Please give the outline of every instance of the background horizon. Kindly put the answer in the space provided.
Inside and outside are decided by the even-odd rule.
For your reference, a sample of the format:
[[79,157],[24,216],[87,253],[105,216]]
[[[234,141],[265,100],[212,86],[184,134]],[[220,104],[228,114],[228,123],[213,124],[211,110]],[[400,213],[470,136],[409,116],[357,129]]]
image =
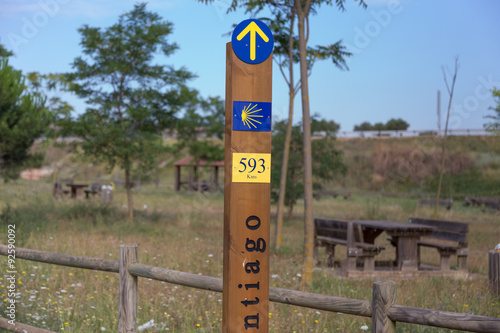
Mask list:
[[[459,56],[460,63],[450,117],[449,129],[480,129],[487,120],[484,116],[494,114],[489,108],[495,105],[490,90],[495,87],[500,88],[500,44],[496,33],[500,30],[500,21],[496,18],[500,5],[498,1],[448,0],[436,2],[420,0],[369,0],[366,11],[353,1],[346,1],[346,12],[340,12],[336,7],[322,6],[316,15],[311,17],[309,46],[332,44],[341,39],[353,55],[348,61],[349,71],[341,71],[328,61],[316,62],[309,80],[311,113],[339,123],[342,131],[352,131],[354,126],[366,121],[373,123],[386,122],[392,118],[401,118],[408,122],[411,130],[437,130],[437,91],[441,90],[441,128],[444,129],[446,112],[449,98],[443,78],[442,65],[453,71],[455,57]],[[81,38],[77,29],[85,24],[95,27],[108,27],[116,22],[119,15],[131,10],[136,1],[30,0],[0,0],[0,43],[15,53],[9,64],[23,72],[58,73],[69,72],[74,58],[83,54],[79,45]],[[166,20],[173,23],[173,31],[169,39],[180,47],[173,56],[158,61],[178,68],[183,66],[198,76],[188,84],[205,96],[225,96],[225,44],[230,41],[232,26],[249,17],[240,10],[235,13],[225,14],[231,0],[217,0],[209,6],[195,1],[170,0],[166,1],[148,1],[147,10],[156,12]],[[288,118],[288,91],[278,67],[273,65],[273,120],[279,120]],[[84,112],[85,103],[73,96],[65,97],[78,113]],[[294,124],[302,119],[300,92],[295,100]],[[294,77],[299,78],[298,65]]]

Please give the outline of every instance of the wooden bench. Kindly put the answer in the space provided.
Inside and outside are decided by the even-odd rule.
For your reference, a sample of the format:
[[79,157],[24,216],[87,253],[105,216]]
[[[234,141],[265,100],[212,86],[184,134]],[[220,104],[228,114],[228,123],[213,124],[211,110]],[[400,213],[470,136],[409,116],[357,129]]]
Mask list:
[[473,205],[471,206],[476,206],[480,207],[484,204],[485,207],[488,207],[493,209],[500,210],[500,197],[466,197],[465,200],[465,205],[468,206]]
[[335,246],[340,245],[346,246],[347,250],[347,270],[352,270],[356,269],[357,258],[359,257],[365,271],[373,271],[375,266],[375,256],[386,248],[380,247],[373,244],[365,243],[363,239],[363,234],[360,225],[353,222],[336,220],[319,218],[314,218],[315,229],[314,234],[314,259],[317,263],[317,255],[319,247],[325,247],[327,255],[327,265],[332,268],[334,264]]
[[[438,205],[444,207],[448,210],[449,210],[452,208],[453,200],[451,199],[440,199],[438,203]],[[436,199],[420,199],[419,201],[419,205],[426,205],[435,206]]]
[[54,184],[53,191],[53,195],[54,199],[58,199],[57,200],[65,198],[69,193],[69,190],[64,190],[62,187],[62,183],[60,182],[55,182]]
[[86,189],[84,190],[86,197],[86,199],[90,199],[90,194],[93,197],[98,194],[100,194],[101,190],[101,185],[98,183],[92,183],[90,189]]
[[409,223],[436,227],[438,229],[418,242],[418,251],[419,263],[420,261],[420,247],[427,247],[436,248],[440,255],[440,266],[441,270],[450,270],[450,255],[457,255],[458,270],[467,271],[467,259],[468,255],[467,240],[467,236],[469,227],[467,223],[447,221],[416,218],[410,218]]

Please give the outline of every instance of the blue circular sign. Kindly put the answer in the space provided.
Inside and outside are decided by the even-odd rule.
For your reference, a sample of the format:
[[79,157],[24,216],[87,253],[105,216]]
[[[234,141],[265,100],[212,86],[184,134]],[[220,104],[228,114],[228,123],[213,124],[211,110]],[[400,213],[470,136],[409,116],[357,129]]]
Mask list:
[[234,30],[232,34],[232,46],[233,50],[240,60],[250,64],[257,64],[266,60],[271,54],[273,50],[274,41],[272,33],[268,26],[259,20],[253,19],[248,19],[239,23]]

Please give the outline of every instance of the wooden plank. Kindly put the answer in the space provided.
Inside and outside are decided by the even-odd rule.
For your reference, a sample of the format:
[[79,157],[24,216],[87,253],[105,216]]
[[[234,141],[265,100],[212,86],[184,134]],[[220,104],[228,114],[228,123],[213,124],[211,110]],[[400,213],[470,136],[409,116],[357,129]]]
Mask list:
[[408,223],[414,224],[418,224],[432,226],[436,227],[440,230],[443,230],[453,232],[464,233],[468,233],[469,229],[469,225],[467,223],[461,222],[450,221],[436,220],[416,218],[410,218]]
[[[372,313],[370,301],[331,296],[274,287],[270,287],[269,292],[269,297],[270,301],[284,304],[300,306],[314,309],[349,314],[366,317],[371,317]],[[223,292],[223,283],[221,278],[212,277],[182,272],[138,263],[129,265],[128,272],[137,276],[200,289],[217,292]]]
[[453,241],[462,243],[466,243],[467,241],[467,234],[465,233],[460,233],[452,232],[441,230],[436,230],[430,234],[425,236],[426,238],[441,239],[439,240]]
[[137,293],[138,295],[137,277],[128,272],[128,266],[133,263],[136,263],[138,259],[138,247],[136,244],[130,245],[120,245],[119,288],[119,304],[118,327],[118,333],[133,333],[137,332]]
[[388,311],[388,317],[394,321],[420,325],[437,327],[474,332],[485,333],[496,333],[500,332],[500,318],[496,318],[480,316],[468,314],[434,310],[402,306],[398,305],[392,305]]
[[[119,273],[119,264],[118,260],[114,260],[97,258],[77,256],[43,251],[34,250],[16,247],[16,258],[25,259],[34,261],[79,268],[88,269]],[[0,244],[0,254],[7,256],[8,246]]]
[[233,182],[233,157],[235,153],[256,154],[271,154],[271,131],[233,131],[233,101],[260,102],[272,103],[272,55],[260,64],[248,64],[240,60],[233,51],[231,43],[226,44],[226,112],[225,135],[225,176],[224,199],[224,245],[223,276],[224,280],[222,332],[241,332],[250,329],[260,332],[268,332],[269,310],[269,269],[270,227],[270,183]]
[[455,245],[450,245],[446,244],[438,243],[424,241],[420,241],[419,240],[418,245],[423,246],[435,248],[442,250],[448,249],[449,250],[455,251],[455,252],[459,250],[462,247]]
[[52,331],[35,327],[25,324],[19,322],[15,322],[15,325],[10,324],[8,320],[9,319],[1,318],[0,316],[0,329],[2,329],[10,332],[23,333],[29,332],[32,333],[54,333],[56,332]]

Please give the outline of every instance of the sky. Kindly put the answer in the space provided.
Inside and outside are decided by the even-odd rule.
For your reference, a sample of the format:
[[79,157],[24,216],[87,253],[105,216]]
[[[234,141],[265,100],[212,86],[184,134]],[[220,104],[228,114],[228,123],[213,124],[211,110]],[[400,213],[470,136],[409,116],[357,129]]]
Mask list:
[[[311,112],[341,125],[341,131],[351,131],[354,126],[365,121],[386,123],[390,118],[401,118],[408,122],[411,130],[434,130],[438,128],[437,105],[437,92],[441,90],[441,128],[444,129],[449,98],[442,70],[448,68],[451,72],[448,77],[450,85],[456,56],[459,60],[459,67],[449,120],[449,129],[480,129],[488,120],[483,117],[494,114],[489,108],[495,105],[490,91],[495,87],[500,88],[500,0],[367,0],[368,6],[365,10],[352,0],[346,0],[346,11],[342,12],[333,6],[322,6],[310,20],[309,46],[330,45],[341,39],[353,56],[348,59],[349,71],[341,71],[328,60],[316,62],[309,80],[310,104]],[[0,0],[0,43],[16,54],[9,62],[13,67],[24,72],[57,73],[71,72],[73,59],[82,55],[80,44],[81,37],[77,30],[84,25],[106,28],[117,22],[118,16],[131,10],[136,1],[120,0]],[[148,10],[155,11],[166,20],[172,22],[174,29],[169,41],[178,43],[179,49],[163,64],[186,68],[198,76],[188,84],[205,96],[225,96],[225,44],[230,41],[232,26],[250,17],[242,12],[226,13],[231,0],[215,0],[210,6],[194,0],[153,0],[148,2]],[[288,89],[278,67],[273,65],[273,98],[272,111],[273,121],[288,118]],[[64,96],[79,113],[84,111],[86,104],[73,96]],[[300,94],[295,99],[294,124],[302,119]],[[299,77],[298,66],[295,76]]]

